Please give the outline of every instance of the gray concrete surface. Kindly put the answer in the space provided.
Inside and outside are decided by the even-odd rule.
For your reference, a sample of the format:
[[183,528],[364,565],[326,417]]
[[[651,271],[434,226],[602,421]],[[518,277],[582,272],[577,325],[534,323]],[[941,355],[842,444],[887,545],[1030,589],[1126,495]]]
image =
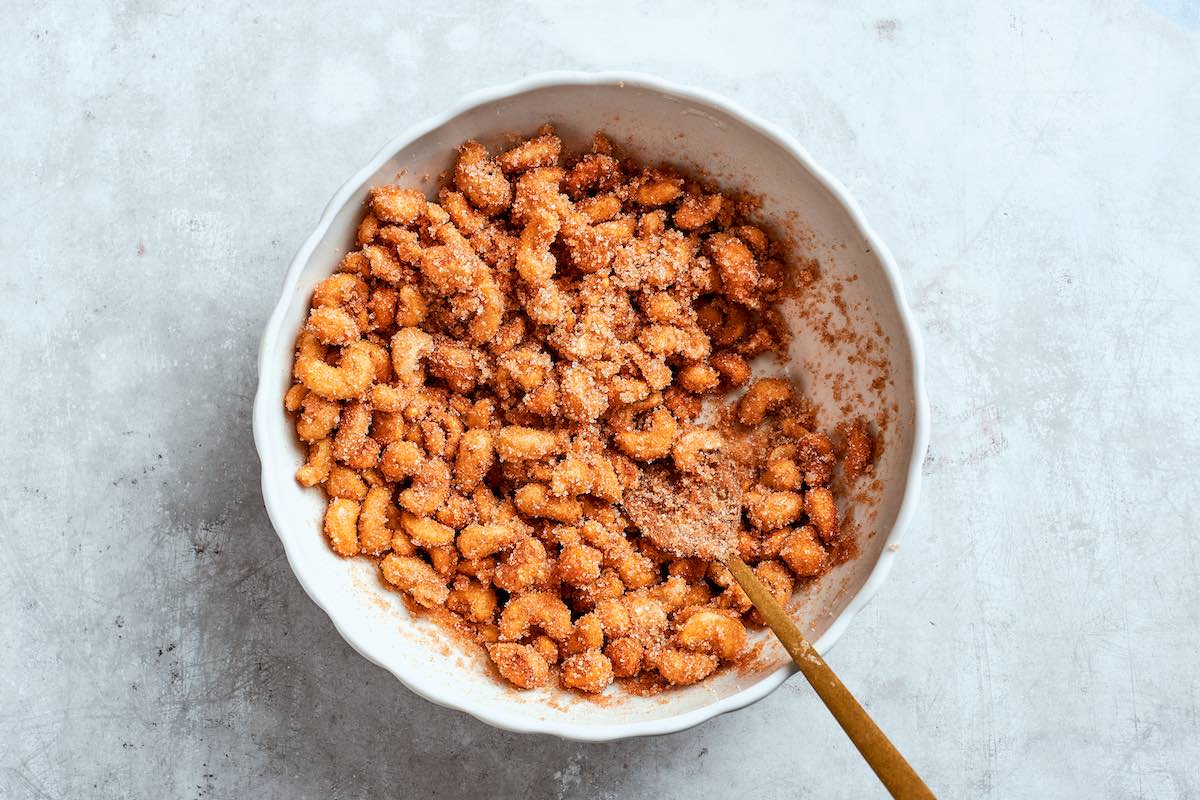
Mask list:
[[347,647],[293,579],[261,505],[249,420],[256,343],[287,262],[337,185],[398,130],[472,89],[549,68],[637,68],[721,91],[789,128],[850,188],[899,259],[927,337],[934,430],[921,509],[890,581],[831,654],[832,662],[944,798],[1195,797],[1200,794],[1200,563],[1197,525],[1200,304],[1200,12],[1194,2],[961,4],[900,0],[855,9],[843,4],[726,3],[704,14],[696,3],[511,5],[447,2],[334,12],[312,3],[7,3],[0,32],[0,376],[0,608],[0,797],[281,797],[504,797],[875,797],[883,792],[803,684],[795,680],[764,702],[679,735],[596,747],[504,733],[420,700]]

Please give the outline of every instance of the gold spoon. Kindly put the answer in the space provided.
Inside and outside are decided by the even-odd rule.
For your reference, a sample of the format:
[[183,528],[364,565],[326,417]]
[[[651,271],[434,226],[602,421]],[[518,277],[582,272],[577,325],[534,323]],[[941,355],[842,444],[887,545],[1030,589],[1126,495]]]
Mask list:
[[896,798],[931,798],[935,796],[907,761],[795,625],[787,613],[738,556],[730,555],[724,562],[763,618],[791,656],[794,662],[892,796]]
[[736,523],[741,504],[741,485],[731,468],[718,466],[701,475],[676,477],[661,469],[644,471],[637,487],[626,496],[624,505],[632,520],[654,544],[680,558],[698,556],[719,561],[726,566],[831,713],[892,796],[906,800],[936,797],[793,622],[788,614],[736,553]]

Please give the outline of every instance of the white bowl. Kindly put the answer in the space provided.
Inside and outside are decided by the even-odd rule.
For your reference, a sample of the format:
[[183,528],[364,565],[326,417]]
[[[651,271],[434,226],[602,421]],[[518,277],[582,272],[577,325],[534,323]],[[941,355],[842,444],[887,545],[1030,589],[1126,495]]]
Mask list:
[[824,653],[878,588],[891,565],[897,542],[915,507],[928,427],[918,332],[902,295],[897,267],[842,186],[816,165],[791,135],[708,92],[673,85],[646,75],[619,73],[549,73],[471,95],[442,115],[417,124],[396,138],[339,189],[291,264],[262,340],[253,423],[266,508],[300,583],[356,651],[388,670],[419,695],[509,731],[548,733],[571,739],[598,741],[678,731],[763,698],[795,671],[775,642],[767,640],[756,667],[726,671],[700,685],[649,698],[626,697],[613,690],[608,702],[594,702],[551,689],[520,693],[505,687],[483,669],[480,656],[455,645],[432,621],[410,617],[396,594],[383,588],[370,562],[337,558],[319,530],[324,501],[320,491],[300,487],[292,477],[303,457],[281,399],[289,385],[294,339],[304,319],[313,285],[331,273],[353,240],[368,186],[396,179],[432,192],[460,142],[473,137],[495,146],[550,119],[569,145],[603,129],[644,159],[699,164],[721,182],[763,194],[763,215],[800,242],[800,250],[819,257],[826,281],[858,275],[844,284],[844,297],[857,330],[878,330],[875,353],[890,361],[890,384],[871,390],[874,374],[859,361],[850,364],[846,347],[833,352],[816,340],[810,320],[793,318],[797,334],[792,350],[792,374],[820,404],[831,405],[836,383],[867,398],[854,409],[874,416],[885,408],[890,419],[876,473],[883,486],[857,505],[861,555],[831,572],[807,593],[796,617]]

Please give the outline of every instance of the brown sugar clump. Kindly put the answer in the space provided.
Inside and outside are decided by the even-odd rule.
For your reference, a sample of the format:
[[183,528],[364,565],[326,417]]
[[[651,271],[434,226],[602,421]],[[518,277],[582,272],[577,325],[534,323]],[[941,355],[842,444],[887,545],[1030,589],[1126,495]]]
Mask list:
[[678,473],[662,465],[642,470],[637,486],[625,495],[623,506],[642,534],[663,550],[680,559],[698,557],[707,560],[723,561],[737,548],[737,531],[741,510],[741,493],[736,476],[727,463],[705,464],[693,473]]
[[877,448],[861,422],[841,427],[835,441],[817,429],[812,405],[787,378],[752,378],[756,359],[786,354],[789,332],[776,306],[795,283],[787,253],[753,217],[755,205],[661,165],[639,165],[599,133],[588,153],[569,155],[551,126],[500,154],[475,141],[464,143],[435,201],[411,186],[373,186],[354,248],[317,288],[298,336],[291,385],[284,400],[306,454],[296,481],[326,492],[323,532],[338,555],[373,559],[385,584],[404,595],[411,611],[444,619],[485,648],[499,676],[522,690],[554,684],[590,695],[617,681],[637,693],[691,684],[739,660],[746,644],[745,622],[756,622],[747,599],[720,563],[736,552],[784,600],[795,586],[826,573],[846,551],[845,501],[831,483],[839,462],[848,481],[870,471]]

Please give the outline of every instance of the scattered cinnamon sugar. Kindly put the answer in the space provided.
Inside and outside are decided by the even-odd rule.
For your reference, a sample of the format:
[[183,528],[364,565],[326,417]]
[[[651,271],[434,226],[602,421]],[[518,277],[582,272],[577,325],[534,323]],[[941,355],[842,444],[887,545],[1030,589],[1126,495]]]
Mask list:
[[656,673],[644,672],[631,678],[621,679],[619,683],[622,689],[632,695],[642,697],[654,697],[659,695],[670,688],[670,684]]

